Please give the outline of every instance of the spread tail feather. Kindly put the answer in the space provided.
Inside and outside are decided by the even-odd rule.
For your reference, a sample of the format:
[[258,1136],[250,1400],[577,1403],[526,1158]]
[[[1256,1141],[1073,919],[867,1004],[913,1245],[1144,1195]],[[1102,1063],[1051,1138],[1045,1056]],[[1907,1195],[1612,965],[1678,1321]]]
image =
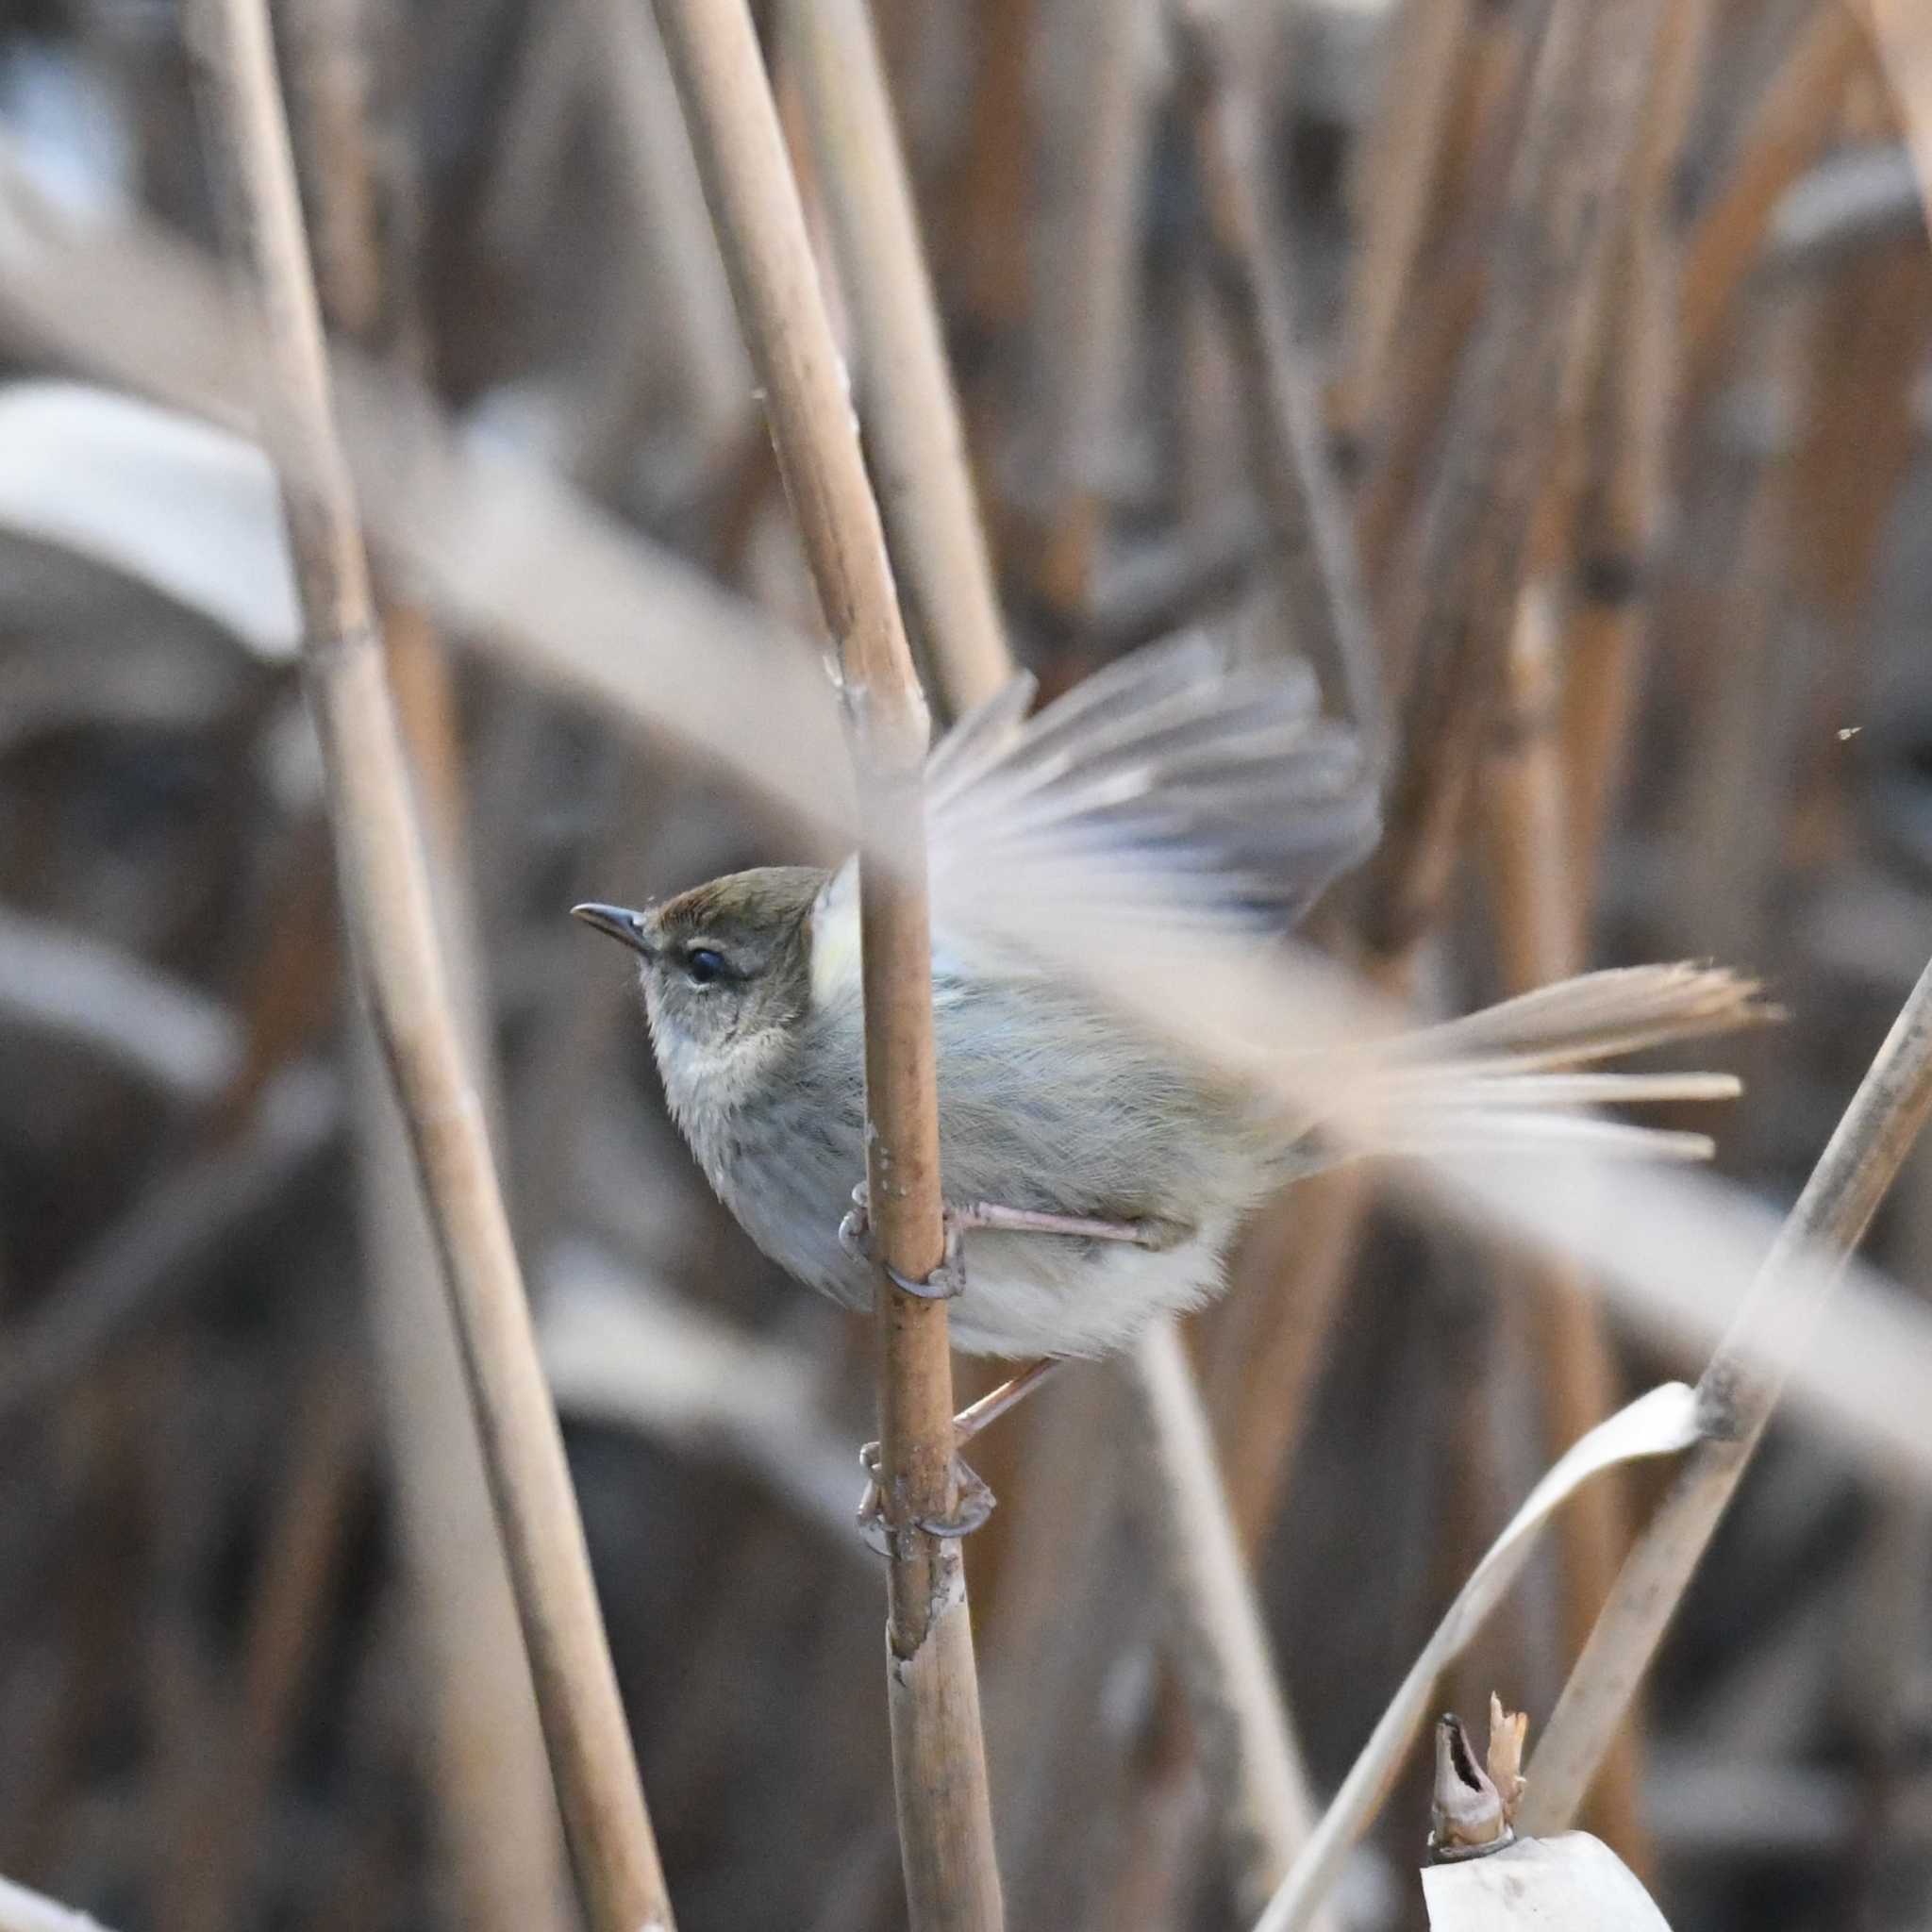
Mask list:
[[1603,970],[1560,982],[1460,1018],[1398,1036],[1380,1048],[1371,1084],[1379,1147],[1389,1153],[1437,1153],[1480,1146],[1589,1146],[1605,1153],[1685,1160],[1707,1159],[1714,1149],[1708,1137],[1600,1118],[1589,1109],[1604,1105],[1711,1101],[1735,1097],[1742,1089],[1734,1075],[1707,1073],[1574,1071],[1662,1043],[1722,1034],[1781,1018],[1779,1009],[1763,1002],[1757,983],[1719,968],[1681,964]]

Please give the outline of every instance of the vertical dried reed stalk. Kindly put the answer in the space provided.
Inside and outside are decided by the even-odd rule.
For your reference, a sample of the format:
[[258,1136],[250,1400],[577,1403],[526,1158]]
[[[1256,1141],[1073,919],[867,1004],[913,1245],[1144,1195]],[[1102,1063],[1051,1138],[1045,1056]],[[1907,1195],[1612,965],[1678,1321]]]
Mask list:
[[1602,838],[1634,708],[1640,663],[1648,632],[1656,550],[1668,483],[1668,444],[1678,394],[1682,225],[1678,188],[1691,117],[1716,17],[1715,0],[1682,0],[1668,17],[1601,338],[1591,400],[1585,416],[1570,610],[1562,648],[1562,723],[1569,865],[1579,965],[1584,958]]
[[930,651],[944,701],[955,715],[991,695],[1012,675],[991,560],[966,461],[962,428],[919,234],[917,213],[865,0],[787,0],[785,19],[818,155],[820,179],[831,218],[841,278],[858,332],[858,395],[883,515],[895,547],[912,617]]
[[[422,1737],[438,1846],[461,1922],[477,1932],[559,1932],[568,1907],[557,1813],[505,1550],[496,1531],[487,1472],[464,1384],[461,1344],[442,1286],[435,1238],[411,1173],[407,1127],[387,1082],[373,1028],[357,1016],[351,1056],[361,1234],[368,1257],[370,1324],[410,1598],[411,1634],[430,1685]],[[305,0],[289,8],[290,58],[285,86],[316,240],[316,291],[328,332],[420,371],[422,340],[415,284],[417,237],[404,159],[375,140],[368,0]],[[380,586],[381,625],[394,705],[415,789],[461,1042],[487,1104],[497,1089],[464,835],[465,807],[452,670],[426,611]]]
[[1382,675],[1373,649],[1349,520],[1327,470],[1315,382],[1298,348],[1286,265],[1278,258],[1275,225],[1261,192],[1253,105],[1235,82],[1217,0],[1175,0],[1174,22],[1183,95],[1191,125],[1211,284],[1225,315],[1244,376],[1256,473],[1270,518],[1291,635],[1318,669],[1330,711],[1353,722],[1367,756],[1379,764],[1384,749]]
[[1679,1468],[1662,1503],[1637,1541],[1534,1755],[1520,1828],[1533,1835],[1565,1829],[1586,1794],[1626,1708],[1774,1409],[1781,1379],[1747,1367],[1740,1343],[1772,1338],[1778,1359],[1790,1359],[1824,1313],[1830,1278],[1810,1269],[1794,1288],[1780,1273],[1788,1258],[1811,1250],[1846,1258],[1857,1245],[1932,1108],[1932,967],[1928,967],[1907,999],[1787,1221],[1752,1291],[1700,1379],[1698,1390],[1706,1432]]
[[267,441],[280,475],[305,624],[310,694],[328,782],[343,908],[384,1054],[403,1105],[463,1339],[474,1401],[517,1593],[558,1790],[591,1924],[600,1932],[671,1926],[669,1904],[605,1639],[562,1441],[540,1365],[476,1094],[465,1065],[436,937],[427,874],[384,673],[366,558],[335,424],[321,327],[265,10],[259,0],[198,0],[188,16],[200,61],[214,170],[263,325],[263,412]]
[[1686,388],[1697,391],[1707,377],[1731,302],[1756,258],[1779,197],[1817,156],[1836,126],[1847,81],[1860,59],[1869,55],[1869,40],[1855,7],[1840,0],[1807,9],[1776,75],[1741,133],[1728,180],[1697,222],[1685,260],[1680,326]]
[[[1582,969],[1573,880],[1566,868],[1569,838],[1557,723],[1556,674],[1546,598],[1534,590],[1524,596],[1506,671],[1499,744],[1484,776],[1482,802],[1503,991],[1517,994],[1564,978]],[[1553,1461],[1617,1407],[1617,1376],[1603,1314],[1579,1267],[1552,1257],[1525,1264],[1512,1289],[1527,1304],[1523,1312],[1541,1388],[1545,1461]],[[1571,1500],[1558,1523],[1562,1656],[1574,1657],[1608,1592],[1628,1538],[1624,1487],[1608,1476]],[[1634,1742],[1616,1760],[1599,1794],[1593,1824],[1631,1862],[1640,1862]]]
[[1612,231],[1608,223],[1635,151],[1647,75],[1665,8],[1658,0],[1558,0],[1537,60],[1500,225],[1487,300],[1458,396],[1443,467],[1425,516],[1412,575],[1392,606],[1392,663],[1408,681],[1405,755],[1393,787],[1389,830],[1369,877],[1364,934],[1372,955],[1401,961],[1432,923],[1460,854],[1462,818],[1516,615],[1536,505],[1545,485],[1600,306]]
[[184,1821],[158,1917],[182,1932],[208,1932],[248,1920],[258,1907],[248,1888],[260,1856],[259,1834],[311,1682],[338,1580],[350,1546],[351,1507],[363,1468],[369,1419],[361,1391],[344,1379],[349,1364],[328,1349],[319,1351],[291,1434],[289,1461],[252,1593],[231,1722],[213,1750],[200,1756],[201,1785],[191,1817]]
[[[1502,243],[1458,393],[1448,449],[1414,563],[1391,609],[1391,669],[1414,669],[1388,834],[1366,879],[1362,969],[1388,993],[1406,993],[1417,946],[1432,924],[1460,851],[1463,804],[1487,741],[1529,550],[1530,529],[1602,292],[1607,210],[1635,144],[1645,58],[1657,36],[1658,0],[1618,0],[1599,8],[1560,0],[1536,64],[1502,218]],[[1278,1364],[1306,1383],[1351,1263],[1371,1190],[1356,1179],[1324,1178],[1319,1239],[1302,1248],[1271,1298],[1271,1333],[1299,1338]],[[1258,1430],[1251,1415],[1263,1389],[1227,1349],[1222,1359],[1248,1394],[1234,1451],[1237,1506],[1246,1525],[1265,1525],[1288,1465],[1294,1417],[1277,1403],[1274,1426]]]
[[[743,0],[658,0],[658,13],[752,357],[762,382],[775,448],[828,627],[839,646],[861,811],[860,894],[871,1211],[881,1261],[909,1281],[928,1278],[943,1256],[921,779],[928,730],[847,391],[756,35]],[[984,1931],[1002,1923],[963,1562],[958,1537],[933,1533],[958,1507],[945,1302],[902,1291],[882,1274],[879,1291],[881,1488],[890,1533],[888,1686],[902,1850],[912,1925]]]
[[[1674,183],[1714,14],[1708,0],[1683,0],[1667,13],[1615,246],[1614,267],[1595,344],[1592,405],[1579,424],[1581,486],[1574,542],[1581,555],[1558,659],[1551,649],[1552,616],[1539,589],[1523,598],[1506,668],[1502,746],[1492,760],[1483,800],[1504,991],[1522,992],[1584,970],[1591,898],[1609,774],[1628,724],[1651,550],[1659,522],[1674,372],[1676,308]],[[1545,1455],[1552,1460],[1612,1411],[1617,1381],[1604,1316],[1578,1267],[1553,1259],[1531,1266],[1522,1286],[1534,1357],[1541,1363]],[[1627,1484],[1608,1476],[1572,1501],[1558,1524],[1562,1656],[1573,1658],[1586,1641],[1628,1543]],[[1638,1867],[1646,1862],[1639,1811],[1636,1730],[1624,1726],[1594,1797],[1591,1824]],[[1543,498],[1552,538],[1571,517],[1569,464]]]
[[1056,270],[1036,308],[1034,381],[1041,417],[1033,556],[1027,572],[1038,618],[1058,641],[1077,634],[1084,622],[1104,527],[1104,462],[1116,444],[1118,413],[1136,337],[1135,225],[1149,131],[1146,62],[1150,0],[1076,0],[1053,15],[1053,31],[1065,37],[1062,58],[1078,47],[1075,79],[1053,135],[1064,178],[1049,202],[1047,246]]
[[[1033,195],[1033,119],[1029,89],[1036,0],[986,0],[975,9],[976,57],[965,144],[958,181],[946,196],[946,217],[941,224],[951,243],[939,259],[954,330],[956,364],[974,472],[986,477],[999,444],[998,408],[1027,306],[1030,264],[1026,227]],[[989,514],[999,500],[987,491]]]
[[1391,357],[1417,262],[1424,252],[1427,217],[1441,179],[1458,83],[1466,72],[1476,0],[1399,0],[1385,22],[1384,64],[1374,109],[1359,142],[1351,196],[1357,232],[1350,259],[1340,345],[1341,365],[1331,388],[1327,418],[1340,464],[1353,475],[1380,425]]
[[[1445,435],[1463,352],[1481,308],[1491,251],[1489,228],[1503,192],[1550,0],[1507,0],[1477,10],[1460,57],[1425,225],[1429,238],[1409,276],[1418,295],[1398,311],[1403,355],[1384,362],[1384,392],[1364,402],[1373,414],[1357,503],[1357,539],[1365,572],[1379,608],[1386,607],[1392,563],[1407,539]],[[1392,684],[1402,667],[1390,664]]]

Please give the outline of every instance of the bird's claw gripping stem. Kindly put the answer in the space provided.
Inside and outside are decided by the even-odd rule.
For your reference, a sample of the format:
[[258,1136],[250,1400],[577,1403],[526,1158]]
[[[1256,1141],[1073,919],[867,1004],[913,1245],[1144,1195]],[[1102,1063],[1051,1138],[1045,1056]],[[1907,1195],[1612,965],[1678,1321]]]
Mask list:
[[847,1254],[868,1265],[878,1266],[896,1288],[908,1294],[923,1300],[950,1300],[958,1297],[966,1286],[958,1219],[949,1206],[942,1208],[943,1249],[941,1262],[923,1282],[912,1280],[877,1257],[872,1236],[867,1183],[863,1179],[852,1189],[852,1206],[840,1224],[837,1237]]
[[891,1554],[891,1536],[896,1527],[915,1527],[938,1538],[954,1539],[964,1537],[984,1524],[997,1503],[991,1489],[957,1454],[954,1458],[956,1496],[952,1514],[942,1518],[914,1517],[903,1524],[895,1524],[887,1509],[881,1481],[881,1445],[876,1441],[863,1445],[858,1458],[869,1478],[856,1519],[863,1541],[880,1554]]

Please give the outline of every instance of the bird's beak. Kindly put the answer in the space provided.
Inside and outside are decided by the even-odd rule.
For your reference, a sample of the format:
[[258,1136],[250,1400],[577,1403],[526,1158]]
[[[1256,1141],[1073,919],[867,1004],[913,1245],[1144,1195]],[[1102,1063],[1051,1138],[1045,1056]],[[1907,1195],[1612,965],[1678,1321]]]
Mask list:
[[572,916],[617,940],[639,953],[647,959],[654,958],[657,950],[648,934],[643,916],[638,912],[620,907],[594,902],[576,905],[571,908]]

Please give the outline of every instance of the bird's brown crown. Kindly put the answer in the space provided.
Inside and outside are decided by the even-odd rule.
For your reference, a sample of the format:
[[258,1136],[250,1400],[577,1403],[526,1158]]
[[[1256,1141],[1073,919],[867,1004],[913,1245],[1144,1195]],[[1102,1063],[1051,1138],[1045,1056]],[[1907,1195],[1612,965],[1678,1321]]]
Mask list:
[[726,875],[691,889],[651,908],[651,918],[662,945],[700,941],[762,952],[779,936],[791,933],[806,919],[827,875],[823,869],[805,867],[766,867]]

